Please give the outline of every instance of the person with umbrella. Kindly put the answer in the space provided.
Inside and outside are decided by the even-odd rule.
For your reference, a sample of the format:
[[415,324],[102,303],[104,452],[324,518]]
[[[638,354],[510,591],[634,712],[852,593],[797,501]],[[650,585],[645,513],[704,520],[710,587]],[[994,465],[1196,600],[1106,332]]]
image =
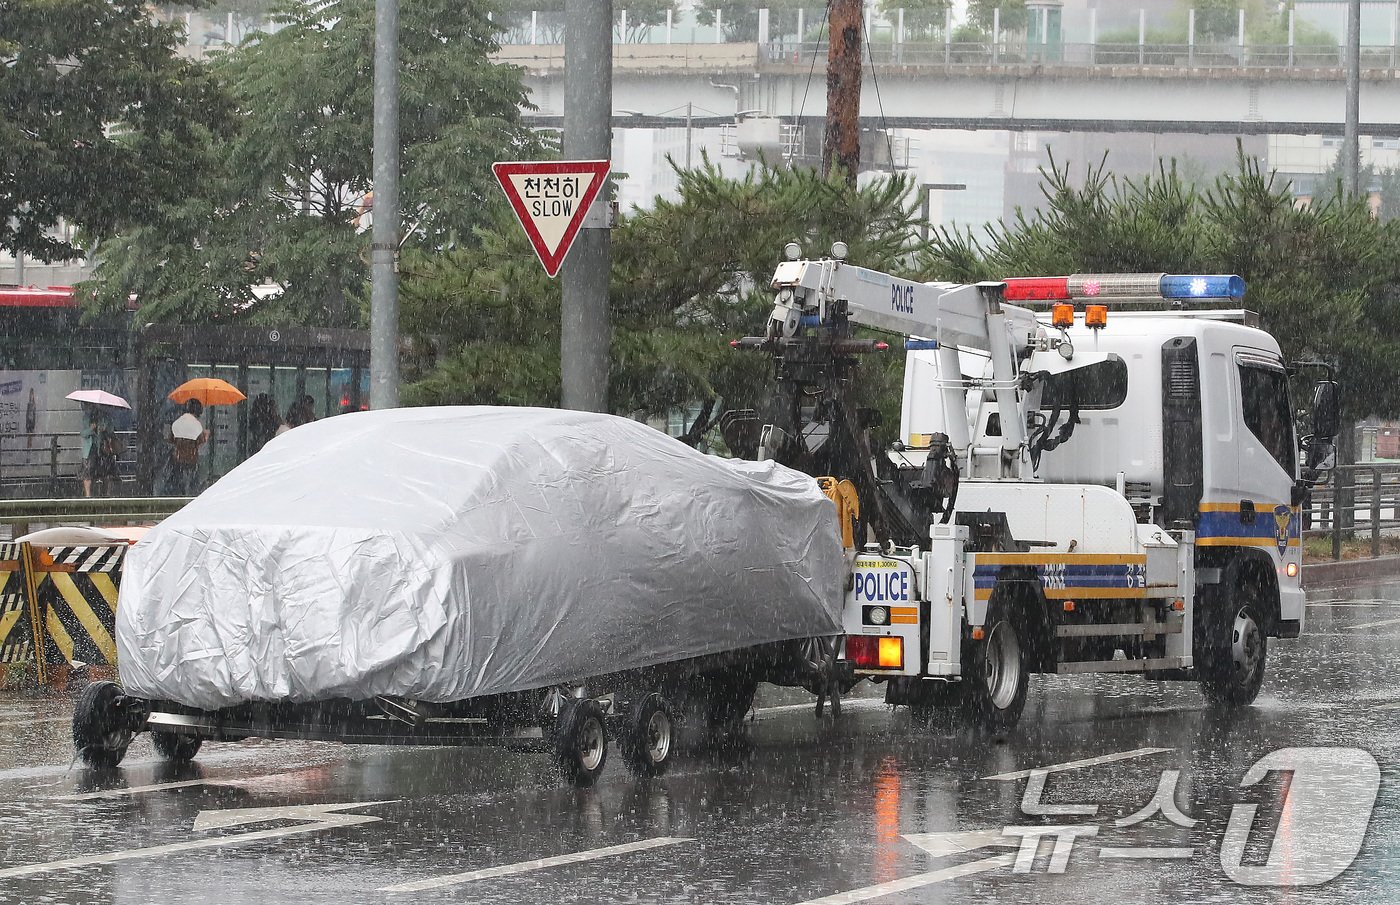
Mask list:
[[198,489],[195,477],[201,449],[211,436],[200,420],[206,405],[236,404],[247,399],[243,393],[227,382],[216,378],[196,378],[181,384],[166,397],[174,402],[184,404],[186,411],[171,424],[169,440],[172,444],[170,494],[176,496],[192,495]]
[[173,421],[170,430],[170,441],[172,445],[170,461],[171,467],[170,494],[174,496],[190,496],[195,485],[194,478],[199,461],[200,451],[209,438],[209,432],[200,420],[204,407],[198,399],[190,398],[185,405],[185,412]]
[[100,482],[105,495],[111,495],[112,483],[118,476],[118,460],[121,450],[121,444],[104,407],[130,409],[130,404],[121,397],[95,388],[70,392],[65,398],[80,402],[84,415],[85,426],[81,432],[81,454],[80,474],[85,497],[91,497],[94,481]]

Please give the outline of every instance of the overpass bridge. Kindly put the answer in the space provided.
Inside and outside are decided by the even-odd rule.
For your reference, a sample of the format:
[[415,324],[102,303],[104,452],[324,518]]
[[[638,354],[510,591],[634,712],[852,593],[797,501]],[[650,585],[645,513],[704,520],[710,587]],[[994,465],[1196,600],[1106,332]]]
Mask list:
[[[1343,130],[1345,71],[1335,46],[1151,44],[1141,40],[1137,44],[893,43],[870,46],[861,103],[863,125],[873,128],[1081,132],[1341,135]],[[825,44],[775,41],[746,43],[622,43],[614,45],[614,127],[712,126],[749,117],[772,117],[786,124],[819,124],[825,114]],[[1400,136],[1400,74],[1393,28],[1389,45],[1362,47],[1361,135]],[[563,44],[502,45],[496,59],[523,67],[537,110],[530,120],[540,126],[563,125]]]

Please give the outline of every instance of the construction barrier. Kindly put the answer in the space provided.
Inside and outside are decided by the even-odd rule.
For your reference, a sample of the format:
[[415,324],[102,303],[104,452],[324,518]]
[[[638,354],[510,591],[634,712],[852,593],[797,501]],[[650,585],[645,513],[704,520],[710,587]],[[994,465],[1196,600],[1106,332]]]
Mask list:
[[76,663],[98,674],[116,674],[115,618],[121,564],[126,548],[125,543],[96,546],[42,546],[25,543],[0,543],[0,682],[18,667],[32,671],[33,680],[41,684],[62,685]]

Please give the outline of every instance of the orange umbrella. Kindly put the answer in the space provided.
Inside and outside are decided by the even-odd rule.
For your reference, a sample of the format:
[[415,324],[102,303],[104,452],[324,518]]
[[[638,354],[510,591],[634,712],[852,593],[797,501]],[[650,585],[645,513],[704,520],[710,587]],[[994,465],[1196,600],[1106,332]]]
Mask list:
[[167,397],[172,401],[183,404],[195,398],[205,406],[234,404],[246,400],[246,396],[235,387],[224,380],[213,378],[195,378],[182,384],[171,392]]

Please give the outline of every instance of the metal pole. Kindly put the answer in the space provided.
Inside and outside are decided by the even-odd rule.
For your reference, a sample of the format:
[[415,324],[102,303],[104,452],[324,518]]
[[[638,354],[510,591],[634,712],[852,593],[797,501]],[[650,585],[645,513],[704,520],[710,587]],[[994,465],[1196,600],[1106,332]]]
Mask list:
[[693,102],[688,102],[686,106],[685,133],[686,137],[685,160],[685,169],[688,170],[692,167],[692,154],[693,132],[692,120],[693,114]]
[[376,0],[373,114],[373,200],[371,292],[371,379],[370,405],[372,409],[394,408],[399,405],[398,294],[396,267],[399,228],[398,31],[398,0]]
[[1195,28],[1195,16],[1196,10],[1192,7],[1188,12],[1188,66],[1194,66]]
[[1360,0],[1350,0],[1348,6],[1347,41],[1346,101],[1344,135],[1342,151],[1342,172],[1345,193],[1348,198],[1355,198],[1359,193],[1359,138],[1358,133],[1359,113],[1360,61]]
[[[603,190],[590,211],[563,266],[561,334],[561,403],[567,409],[607,412],[611,332],[609,304],[610,238],[606,214],[609,204],[608,193]],[[566,159],[611,159],[612,59],[612,0],[566,0],[565,95],[563,152]]]

